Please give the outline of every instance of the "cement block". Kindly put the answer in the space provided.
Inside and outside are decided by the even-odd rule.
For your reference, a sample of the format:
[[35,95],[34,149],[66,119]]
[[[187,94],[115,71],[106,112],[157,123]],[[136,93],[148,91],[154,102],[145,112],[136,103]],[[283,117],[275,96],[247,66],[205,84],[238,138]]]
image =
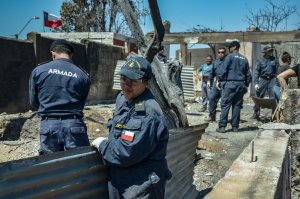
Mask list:
[[264,130],[266,131],[259,132],[254,140],[254,154],[255,162],[251,162],[252,143],[250,143],[235,161],[225,175],[216,185],[210,193],[204,199],[261,199],[281,199],[290,198],[289,179],[290,172],[289,171],[289,155],[288,144],[289,136],[284,131],[274,130]]

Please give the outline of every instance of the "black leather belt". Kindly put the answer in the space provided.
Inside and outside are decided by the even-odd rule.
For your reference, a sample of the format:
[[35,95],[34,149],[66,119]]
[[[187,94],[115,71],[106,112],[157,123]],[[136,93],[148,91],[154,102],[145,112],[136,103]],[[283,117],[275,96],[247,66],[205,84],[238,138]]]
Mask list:
[[70,115],[68,116],[42,116],[42,120],[59,120],[74,119],[83,119],[81,118],[83,117],[74,115]]

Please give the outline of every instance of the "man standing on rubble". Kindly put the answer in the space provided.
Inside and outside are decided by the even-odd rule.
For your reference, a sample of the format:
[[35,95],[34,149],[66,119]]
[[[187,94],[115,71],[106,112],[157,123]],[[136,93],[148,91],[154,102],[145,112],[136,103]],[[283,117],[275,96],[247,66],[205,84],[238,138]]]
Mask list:
[[166,156],[167,146],[169,134],[162,111],[148,87],[149,81],[152,75],[151,65],[147,60],[142,57],[132,57],[121,67],[120,76],[120,80],[122,91],[117,98],[115,111],[112,118],[107,125],[109,129],[109,138],[99,137],[92,142],[92,146],[96,148],[101,152],[103,161],[105,165],[109,166],[108,182],[109,198],[115,199],[128,198],[164,198],[165,188],[166,181],[171,178],[171,174],[169,170],[165,156]]
[[[208,89],[210,89],[211,85],[209,81],[208,81],[212,71],[212,67],[213,57],[210,55],[209,54],[206,58],[206,63],[200,66],[197,71],[197,76],[200,81],[202,79],[201,91],[202,97],[202,106],[200,110],[200,112],[203,112],[207,110],[208,102],[209,102],[208,93]],[[200,78],[199,72],[202,72],[202,78]]]
[[[274,85],[276,77],[279,64],[278,60],[273,56],[273,52],[274,48],[269,45],[265,45],[262,51],[263,56],[262,57],[258,59],[255,72],[254,79],[255,88],[256,92],[256,96],[260,98],[264,98],[266,92],[268,92],[269,99],[270,98],[275,98],[274,93]],[[256,106],[254,106],[254,112],[251,118],[252,119],[258,119],[260,114],[260,108]]]
[[[216,110],[218,102],[221,97],[221,90],[219,86],[219,81],[218,77],[220,73],[221,69],[221,65],[226,55],[226,48],[224,47],[220,47],[218,50],[218,59],[214,61],[213,65],[212,72],[209,78],[210,85],[213,85],[209,96],[209,117],[208,122],[212,122],[216,121]],[[215,78],[215,82],[214,80]]]
[[65,40],[60,39],[55,41],[51,44],[50,51],[52,55],[53,61],[39,65],[31,73],[29,84],[29,96],[30,104],[38,109],[37,114],[41,116],[40,133],[40,146],[39,153],[40,155],[66,150],[77,147],[90,145],[87,133],[87,129],[85,124],[83,121],[83,109],[86,102],[90,86],[90,79],[87,73],[73,63],[71,59],[74,52],[73,46]]
[[240,43],[237,41],[232,41],[228,46],[230,54],[224,59],[219,76],[219,80],[221,81],[222,96],[221,97],[221,112],[219,124],[219,128],[216,129],[217,132],[224,133],[227,125],[228,118],[228,114],[231,106],[232,106],[232,117],[231,124],[233,132],[238,132],[239,125],[240,119],[240,112],[243,106],[243,96],[247,91],[251,80],[251,76],[248,61],[246,57],[239,53]]

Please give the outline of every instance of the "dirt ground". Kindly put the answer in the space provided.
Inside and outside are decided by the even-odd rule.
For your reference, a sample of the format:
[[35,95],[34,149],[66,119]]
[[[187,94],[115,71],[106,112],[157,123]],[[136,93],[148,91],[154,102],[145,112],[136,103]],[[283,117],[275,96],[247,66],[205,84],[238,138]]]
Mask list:
[[[207,193],[210,192],[214,185],[222,178],[233,162],[260,130],[257,126],[270,121],[271,110],[263,109],[261,112],[261,121],[251,119],[253,104],[244,104],[241,114],[240,132],[230,132],[231,127],[229,123],[224,134],[218,133],[214,130],[218,127],[218,122],[210,123],[204,134],[203,134],[196,151],[196,156],[194,172],[194,184],[199,192],[198,199],[204,198]],[[40,119],[32,112],[15,114],[0,114],[0,163],[4,162],[38,155],[39,139],[39,134],[38,132]],[[88,127],[88,134],[91,141],[99,136],[107,136],[107,130],[105,126],[107,120],[111,117],[114,110],[114,105],[101,105],[97,106],[87,106],[84,111],[85,117],[84,119]],[[186,111],[190,125],[203,123],[204,119],[208,117],[208,112],[199,112],[200,107],[199,103],[186,103]],[[218,107],[217,118],[219,118],[220,110]]]
[[[40,118],[30,111],[30,112],[14,114],[8,114],[4,113],[0,114],[0,162],[5,162],[29,157],[38,156],[39,140],[39,128]],[[114,105],[107,106],[104,105],[100,106],[89,106],[84,109],[84,120],[87,125],[88,133],[90,141],[91,141],[100,136],[107,136],[108,132],[105,125],[107,120],[112,117],[112,114],[114,110]]]

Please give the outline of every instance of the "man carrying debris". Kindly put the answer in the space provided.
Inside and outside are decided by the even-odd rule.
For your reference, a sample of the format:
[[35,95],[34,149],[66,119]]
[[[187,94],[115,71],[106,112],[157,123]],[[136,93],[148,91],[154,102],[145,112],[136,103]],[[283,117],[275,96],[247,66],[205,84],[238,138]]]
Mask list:
[[102,156],[104,164],[109,166],[108,182],[109,198],[117,199],[124,198],[164,198],[165,188],[166,181],[171,178],[171,174],[168,168],[166,158],[165,159],[169,134],[162,111],[148,87],[149,81],[152,75],[151,65],[147,60],[142,57],[131,57],[122,67],[120,73],[120,80],[122,91],[117,98],[115,111],[113,117],[107,124],[109,131],[109,138],[99,137],[92,142],[92,146],[98,149]]
[[198,77],[200,81],[201,79],[199,76],[199,72],[202,72],[202,83],[201,87],[202,101],[202,106],[200,110],[200,112],[203,112],[207,110],[208,102],[209,102],[208,93],[208,88],[209,90],[211,86],[209,80],[208,82],[209,76],[210,76],[212,71],[212,67],[213,57],[210,55],[209,54],[206,58],[206,64],[201,65],[197,71],[197,77]]
[[283,90],[288,89],[288,86],[286,80],[291,77],[298,77],[298,88],[300,88],[300,64],[298,64],[285,71],[281,73],[277,76],[277,78],[281,86],[281,87]]
[[[221,65],[226,55],[226,48],[224,47],[220,47],[218,50],[218,59],[214,61],[213,65],[212,72],[209,78],[210,85],[213,85],[209,96],[209,117],[208,122],[211,122],[216,121],[216,110],[218,102],[221,97],[221,90],[219,86],[219,83],[218,76],[220,73],[221,69]],[[214,81],[214,78],[216,78],[216,81]]]
[[224,59],[219,76],[221,83],[222,94],[221,99],[221,112],[219,124],[219,128],[216,129],[217,132],[224,133],[227,125],[228,118],[228,114],[231,106],[232,106],[232,122],[231,120],[232,131],[237,132],[239,127],[240,117],[240,112],[243,106],[243,97],[247,90],[251,80],[251,76],[248,61],[246,57],[239,53],[240,43],[237,41],[232,41],[228,46],[230,54]]
[[[255,88],[256,92],[256,96],[260,98],[264,98],[266,92],[268,92],[269,99],[270,98],[274,98],[274,83],[277,72],[279,65],[279,63],[277,59],[273,56],[273,52],[274,48],[269,45],[265,45],[262,51],[263,56],[262,57],[258,59],[255,72],[254,79]],[[252,119],[258,119],[260,114],[260,108],[255,105],[253,109],[254,109],[254,112],[251,118]]]
[[39,65],[31,73],[29,84],[29,96],[30,104],[38,109],[37,114],[41,116],[40,133],[40,146],[39,153],[40,155],[66,150],[77,147],[90,145],[87,133],[87,129],[85,124],[82,119],[83,115],[83,109],[86,102],[90,86],[90,79],[87,73],[80,68],[73,64],[71,60],[74,50],[73,46],[65,40],[60,39],[52,42],[50,49],[52,55],[53,61]]

